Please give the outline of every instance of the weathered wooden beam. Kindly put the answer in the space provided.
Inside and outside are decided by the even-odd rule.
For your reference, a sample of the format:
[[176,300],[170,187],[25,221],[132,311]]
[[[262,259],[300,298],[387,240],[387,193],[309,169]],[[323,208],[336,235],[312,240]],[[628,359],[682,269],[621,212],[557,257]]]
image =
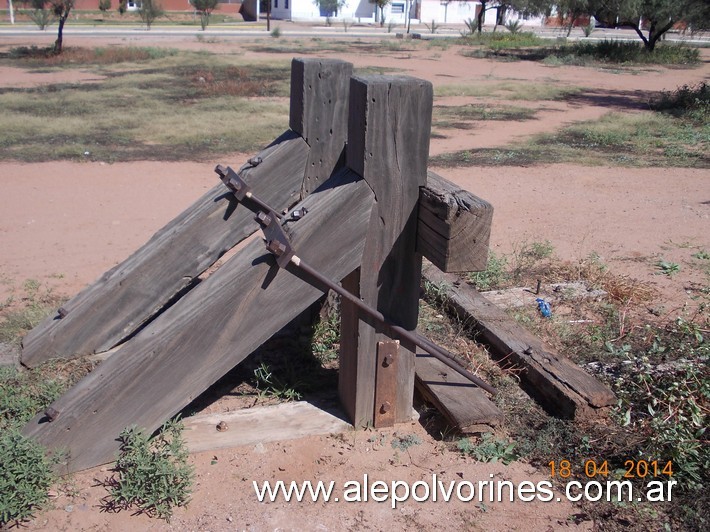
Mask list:
[[[185,430],[184,435],[186,444],[190,452],[202,452],[277,441],[283,441],[317,435],[327,435],[347,432],[352,430],[352,425],[343,419],[343,415],[336,410],[323,408],[304,401],[299,401],[239,410],[220,414],[200,414],[184,419]],[[218,431],[216,426],[223,422],[224,430]]]
[[470,434],[488,431],[500,425],[503,421],[504,416],[500,409],[488,399],[484,391],[450,368],[429,354],[417,353],[416,360],[416,378],[415,385],[420,394],[431,403],[446,417],[449,422],[461,432]]
[[342,157],[347,139],[348,96],[353,64],[333,59],[293,59],[292,66],[290,128],[301,135],[310,147],[301,193],[302,199],[328,179]]
[[612,391],[568,359],[554,351],[526,329],[518,324],[500,309],[488,301],[473,288],[459,282],[455,276],[441,272],[432,266],[424,266],[424,277],[431,282],[443,286],[446,291],[446,303],[462,322],[476,330],[476,339],[488,344],[497,358],[523,370],[520,374],[522,388],[551,414],[565,418],[576,418],[593,417],[605,408],[615,404],[616,398]]
[[417,247],[417,251],[423,255],[444,272],[473,271],[485,270],[487,261],[493,211],[493,207],[486,201],[455,185],[434,172],[428,171],[427,187],[421,189],[419,201]]
[[[23,342],[22,364],[34,366],[51,358],[68,358],[101,352],[113,347],[128,337],[159,313],[172,300],[191,286],[195,279],[228,250],[258,230],[251,211],[238,203],[220,183],[158,232],[142,247],[81,292],[27,335]],[[291,105],[291,121],[294,131],[287,131],[257,156],[262,160],[257,166],[243,169],[241,175],[252,187],[255,194],[277,210],[290,207],[328,178],[342,157],[347,134],[347,117],[346,102],[352,64],[337,60],[298,59],[292,63],[292,92],[302,91],[305,95]],[[310,146],[301,135],[325,140]],[[315,156],[319,166],[310,168]],[[341,99],[330,98],[337,90]]]
[[[356,275],[347,279],[348,288],[366,303],[380,311],[388,320],[408,330],[416,330],[421,272],[421,255],[416,252],[417,208],[420,187],[425,186],[431,122],[433,91],[430,82],[402,76],[370,76],[351,78],[349,127],[346,164],[366,180],[376,197],[358,281]],[[341,341],[339,391],[344,408],[355,426],[372,425],[375,410],[382,406],[375,404],[376,342],[389,339],[369,323],[361,319],[348,301],[342,304],[344,318],[341,322],[342,337],[348,341]],[[395,423],[411,419],[414,382],[414,346],[402,341],[397,364],[397,394],[395,410]]]
[[[117,436],[126,427],[134,424],[152,431],[181,409],[322,295],[320,290],[298,278],[297,272],[279,270],[262,241],[254,240],[212,275],[183,297],[178,304],[169,308],[51,406],[54,418],[51,422],[41,413],[26,425],[23,432],[50,448],[68,450],[67,471],[76,471],[111,461],[118,447]],[[350,171],[342,170],[329,185],[314,193],[301,203],[310,212],[301,220],[287,225],[293,245],[302,258],[329,278],[341,279],[360,264],[374,197],[367,183]]]

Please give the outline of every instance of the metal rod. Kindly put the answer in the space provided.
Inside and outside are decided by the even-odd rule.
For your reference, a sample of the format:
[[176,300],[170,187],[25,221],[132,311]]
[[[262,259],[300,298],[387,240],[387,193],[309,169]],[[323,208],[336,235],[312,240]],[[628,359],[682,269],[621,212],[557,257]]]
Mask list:
[[388,323],[383,314],[367,305],[363,301],[320,273],[304,262],[295,254],[291,259],[291,263],[305,272],[352,303],[365,313],[384,324],[400,337],[409,341],[423,349],[449,367],[453,369],[484,390],[495,395],[497,390],[458,364],[451,353],[415,332],[409,331],[397,325]]

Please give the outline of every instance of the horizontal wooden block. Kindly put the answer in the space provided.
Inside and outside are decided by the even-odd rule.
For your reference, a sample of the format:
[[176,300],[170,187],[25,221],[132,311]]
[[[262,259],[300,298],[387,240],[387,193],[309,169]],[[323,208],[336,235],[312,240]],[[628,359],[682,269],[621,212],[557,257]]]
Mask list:
[[417,251],[428,259],[441,270],[445,272],[472,271],[481,271],[486,269],[493,211],[491,204],[467,191],[462,189],[434,172],[429,171],[427,186],[420,189],[418,220]]

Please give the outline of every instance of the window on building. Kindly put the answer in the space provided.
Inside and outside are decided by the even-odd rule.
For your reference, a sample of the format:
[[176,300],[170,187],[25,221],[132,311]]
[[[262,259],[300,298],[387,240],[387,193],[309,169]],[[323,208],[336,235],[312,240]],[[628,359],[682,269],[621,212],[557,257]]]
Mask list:
[[274,0],[273,8],[274,6],[274,8],[278,8],[278,0]]
[[284,7],[285,9],[289,9],[289,0],[284,0]]
[[403,14],[405,5],[404,3],[392,3],[390,12],[394,15],[397,14]]

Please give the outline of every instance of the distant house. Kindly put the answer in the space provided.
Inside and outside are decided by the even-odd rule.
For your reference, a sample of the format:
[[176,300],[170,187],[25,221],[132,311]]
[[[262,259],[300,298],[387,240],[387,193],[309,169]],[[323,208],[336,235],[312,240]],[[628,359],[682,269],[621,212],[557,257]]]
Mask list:
[[[434,21],[439,24],[449,23],[460,24],[470,19],[476,19],[481,8],[481,3],[477,1],[453,0],[392,0],[384,9],[384,20],[399,23],[405,23],[409,11],[413,20],[424,22]],[[329,12],[319,8],[314,0],[271,0],[271,15],[273,19],[304,21],[311,21],[328,18],[351,20],[362,22],[378,22],[380,15],[375,3],[368,0],[347,0],[341,9]],[[516,13],[500,7],[493,3],[489,3],[485,14],[484,25],[503,24],[510,20],[519,20],[526,25],[542,25],[545,18],[538,17],[526,19]]]

